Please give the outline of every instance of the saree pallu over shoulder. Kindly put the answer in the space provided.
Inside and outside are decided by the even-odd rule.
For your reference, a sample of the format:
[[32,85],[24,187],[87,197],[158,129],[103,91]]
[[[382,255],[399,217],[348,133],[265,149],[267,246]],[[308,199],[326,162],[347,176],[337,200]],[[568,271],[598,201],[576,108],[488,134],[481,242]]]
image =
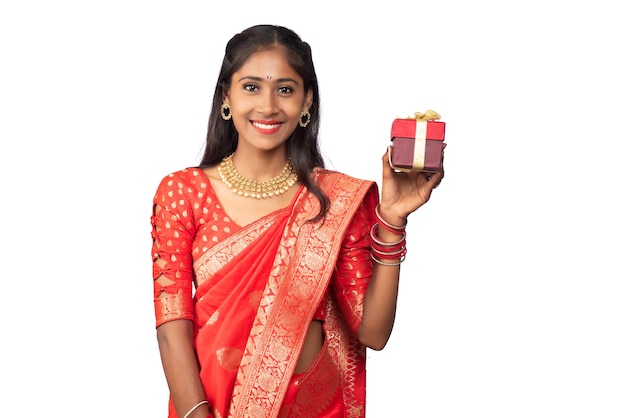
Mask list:
[[[296,201],[277,248],[270,275],[263,293],[239,366],[228,417],[247,417],[272,418],[277,417],[300,353],[309,324],[328,287],[342,243],[344,235],[354,215],[368,192],[376,187],[375,183],[326,170],[317,170],[314,175],[318,184],[331,200],[329,210],[323,221],[309,222],[320,211],[319,201],[310,192],[304,191]],[[337,307],[329,302],[325,331],[330,354],[341,374],[346,417],[355,418],[364,416],[365,400],[365,350],[347,330],[340,319]]]

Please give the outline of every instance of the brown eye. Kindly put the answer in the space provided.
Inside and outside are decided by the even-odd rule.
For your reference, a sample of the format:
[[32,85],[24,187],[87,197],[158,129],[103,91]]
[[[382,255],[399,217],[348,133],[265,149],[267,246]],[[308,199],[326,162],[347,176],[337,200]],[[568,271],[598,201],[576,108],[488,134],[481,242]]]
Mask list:
[[290,87],[285,86],[278,88],[278,93],[283,94],[289,94],[293,92],[293,89]]

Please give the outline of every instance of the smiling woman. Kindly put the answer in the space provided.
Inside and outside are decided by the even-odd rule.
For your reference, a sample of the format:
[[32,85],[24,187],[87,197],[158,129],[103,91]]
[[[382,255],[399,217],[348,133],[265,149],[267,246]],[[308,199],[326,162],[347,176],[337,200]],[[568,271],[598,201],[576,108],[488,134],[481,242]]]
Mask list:
[[[233,124],[239,135],[238,142],[238,155],[249,152],[258,153],[258,151],[280,155],[283,158],[277,158],[278,166],[284,165],[285,161],[279,161],[287,157],[284,148],[290,135],[296,128],[301,114],[307,112],[312,103],[312,91],[304,88],[302,78],[288,63],[286,59],[287,51],[283,46],[278,46],[274,48],[257,52],[237,71],[232,76],[233,83],[224,93],[224,103],[231,108]],[[268,175],[264,167],[255,167],[247,166],[242,168],[242,173],[248,177],[264,180],[258,176]]]
[[381,150],[383,179],[380,196],[378,184],[325,169],[318,145],[320,98],[310,47],[295,32],[280,26],[258,25],[241,32],[228,42],[213,100],[202,164],[171,173],[163,178],[154,197],[153,229],[154,295],[158,344],[170,394],[169,417],[363,417],[365,413],[365,349],[382,350],[391,335],[395,316],[400,266],[406,254],[406,222],[408,215],[427,202],[433,189],[443,179],[443,169],[437,173],[397,173],[389,166],[385,150]]

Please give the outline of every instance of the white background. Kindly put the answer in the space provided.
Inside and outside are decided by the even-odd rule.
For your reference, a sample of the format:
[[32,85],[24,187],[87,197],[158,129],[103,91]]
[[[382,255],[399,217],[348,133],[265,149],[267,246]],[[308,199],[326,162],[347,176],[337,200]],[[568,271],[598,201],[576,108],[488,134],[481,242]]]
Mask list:
[[368,363],[368,417],[604,417],[626,417],[626,294],[623,149],[625,104],[624,23],[619,1],[446,2],[424,1],[347,2],[269,1],[124,1],[6,1],[0,7],[0,156],[2,271],[0,400],[1,416],[126,417],[165,417],[167,394],[154,335],[149,221],[152,197],[161,176],[199,162],[215,80],[228,38],[256,23],[282,24],[295,30],[312,46],[322,95],[322,146],[330,168],[377,181],[393,118],[434,108],[447,123],[446,178],[429,203],[409,218],[409,255],[403,267],[398,319],[389,345],[381,352],[370,352]]

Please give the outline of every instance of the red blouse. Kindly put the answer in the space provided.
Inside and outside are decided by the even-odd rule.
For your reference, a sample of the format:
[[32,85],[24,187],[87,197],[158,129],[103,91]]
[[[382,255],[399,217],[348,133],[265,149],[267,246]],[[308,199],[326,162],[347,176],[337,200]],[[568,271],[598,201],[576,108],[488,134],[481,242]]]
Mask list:
[[[153,244],[152,248],[155,314],[157,327],[166,322],[178,319],[194,320],[193,303],[193,291],[195,284],[193,264],[203,253],[220,240],[241,229],[224,211],[205,173],[200,168],[188,168],[172,173],[161,180],[154,198],[154,212],[151,219]],[[341,309],[353,312],[358,315],[346,315],[347,318],[362,318],[362,305],[365,292],[370,279],[373,267],[369,250],[370,246],[369,230],[374,222],[374,209],[378,202],[377,188],[373,186],[352,220],[344,239],[329,290],[333,293]],[[325,304],[323,299],[313,319],[325,320]],[[349,324],[351,330],[356,333],[361,322],[356,320]]]

